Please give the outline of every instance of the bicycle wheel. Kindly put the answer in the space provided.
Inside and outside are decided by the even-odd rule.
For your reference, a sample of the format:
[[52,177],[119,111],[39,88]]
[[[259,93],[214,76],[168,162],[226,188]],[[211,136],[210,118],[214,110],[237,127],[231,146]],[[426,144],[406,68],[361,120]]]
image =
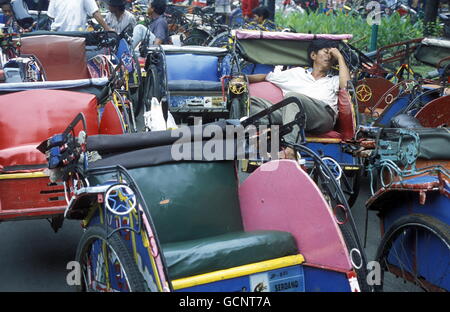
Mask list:
[[107,234],[104,226],[96,225],[88,228],[81,238],[77,249],[76,258],[81,267],[81,284],[77,290],[90,292],[88,291],[100,292],[104,291],[141,292],[148,290],[146,283],[131,253],[119,233],[117,231],[107,240]]
[[160,101],[162,96],[161,83],[161,78],[158,74],[157,69],[155,65],[150,65],[149,70],[148,68],[144,86],[143,97],[142,101],[144,105],[145,111],[150,111],[151,107],[151,98],[156,97]]
[[450,287],[450,226],[430,216],[419,214],[411,214],[401,218],[393,224],[384,236],[377,251],[376,261],[380,264],[381,270],[381,283],[375,287],[375,291],[448,291]]
[[209,34],[206,32],[202,30],[197,29],[193,29],[183,42],[183,45],[191,45],[202,46],[206,45]]
[[222,32],[213,38],[208,44],[209,47],[216,47],[225,48],[228,46],[229,42],[229,32]]
[[126,132],[127,133],[133,132],[132,131],[132,127],[134,126],[134,122],[132,125],[130,118],[131,116],[132,118],[131,111],[128,105],[125,101],[122,95],[116,90],[114,90],[114,94],[116,99],[113,102],[118,108],[122,116]]

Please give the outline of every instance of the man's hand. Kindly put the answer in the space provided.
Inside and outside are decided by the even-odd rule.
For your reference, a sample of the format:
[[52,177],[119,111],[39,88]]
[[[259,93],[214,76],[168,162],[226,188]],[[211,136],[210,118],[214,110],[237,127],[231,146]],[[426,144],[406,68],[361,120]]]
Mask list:
[[345,60],[343,56],[340,51],[336,48],[331,48],[330,47],[329,52],[333,58],[334,59],[339,62],[342,59],[344,62]]
[[341,53],[337,48],[331,48],[330,47],[329,52],[334,59],[338,61],[339,69],[339,88],[344,90],[347,86],[347,82],[351,79],[349,70],[345,61],[345,59]]

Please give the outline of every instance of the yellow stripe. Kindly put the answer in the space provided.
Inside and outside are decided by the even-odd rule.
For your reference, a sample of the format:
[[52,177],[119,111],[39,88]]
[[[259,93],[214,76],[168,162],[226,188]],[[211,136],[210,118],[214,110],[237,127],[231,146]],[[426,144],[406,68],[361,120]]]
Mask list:
[[172,281],[173,288],[176,290],[195,286],[214,282],[234,278],[262,272],[281,268],[300,264],[304,262],[304,258],[300,253],[299,255],[289,256],[260,262],[217,271],[185,278],[179,279]]
[[41,171],[37,172],[21,173],[4,174],[0,174],[0,180],[17,179],[35,178],[39,178],[48,177],[48,175]]
[[341,139],[331,138],[323,138],[307,137],[306,140],[307,142],[311,142],[330,143],[340,143],[341,141]]
[[359,170],[360,168],[361,167],[353,166],[344,166],[343,169],[346,170]]

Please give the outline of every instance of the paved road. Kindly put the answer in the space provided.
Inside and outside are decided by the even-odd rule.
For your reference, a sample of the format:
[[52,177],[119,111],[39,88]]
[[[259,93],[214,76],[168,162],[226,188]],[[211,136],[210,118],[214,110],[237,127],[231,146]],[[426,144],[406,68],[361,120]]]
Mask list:
[[[56,235],[45,220],[31,220],[29,221],[21,221],[0,223],[0,291],[73,291],[74,289],[66,284],[66,276],[69,271],[65,269],[67,264],[74,259],[77,245],[82,230],[78,221],[66,221],[62,229]],[[370,213],[368,246],[366,252],[369,259],[373,259],[379,239],[378,222],[375,213]],[[368,193],[367,188],[363,187],[362,192],[354,208],[354,217],[361,235],[361,240],[364,232],[364,223],[365,213],[364,204]]]

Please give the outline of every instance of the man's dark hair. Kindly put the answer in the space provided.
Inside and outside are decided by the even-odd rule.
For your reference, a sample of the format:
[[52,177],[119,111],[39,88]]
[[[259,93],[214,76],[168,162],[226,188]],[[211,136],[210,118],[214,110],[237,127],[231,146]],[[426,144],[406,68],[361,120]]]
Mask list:
[[125,5],[119,5],[121,6],[116,6],[116,7],[119,11],[124,12],[126,8]]
[[269,9],[265,6],[261,6],[252,10],[252,13],[255,15],[261,16],[265,19],[268,19],[270,17],[270,13]]
[[9,4],[10,5],[11,4],[11,0],[0,0],[0,5],[8,5]]
[[308,48],[308,59],[311,67],[313,65],[313,61],[311,58],[311,53],[313,52],[317,53],[319,50],[327,48],[338,48],[338,41],[325,39],[313,39],[311,43]]
[[154,12],[160,15],[164,14],[165,11],[167,6],[166,0],[153,0],[151,3],[151,7],[153,8]]

